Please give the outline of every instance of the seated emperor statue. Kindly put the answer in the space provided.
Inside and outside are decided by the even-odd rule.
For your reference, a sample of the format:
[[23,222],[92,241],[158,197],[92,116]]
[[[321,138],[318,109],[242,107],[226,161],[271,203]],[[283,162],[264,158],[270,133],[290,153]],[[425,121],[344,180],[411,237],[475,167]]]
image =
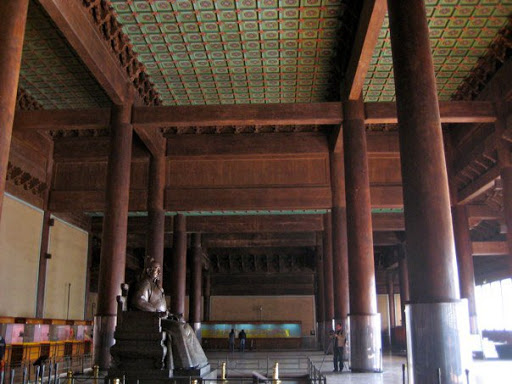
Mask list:
[[167,334],[167,364],[169,369],[181,369],[186,370],[204,367],[208,362],[203,350],[192,328],[183,319],[182,314],[168,314],[164,291],[160,286],[160,278],[161,267],[153,258],[147,257],[145,263],[145,268],[138,280],[130,290],[128,298],[128,305],[129,309],[151,312],[166,312],[169,316],[161,321],[162,328]]

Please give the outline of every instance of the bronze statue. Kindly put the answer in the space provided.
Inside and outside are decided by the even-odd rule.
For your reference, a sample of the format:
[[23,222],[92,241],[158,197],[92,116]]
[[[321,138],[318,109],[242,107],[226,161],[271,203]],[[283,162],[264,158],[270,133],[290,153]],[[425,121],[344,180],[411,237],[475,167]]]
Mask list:
[[183,369],[188,370],[202,367],[207,364],[207,359],[193,329],[185,322],[182,314],[169,314],[167,310],[167,306],[163,289],[159,286],[159,280],[161,269],[160,264],[153,259],[147,256],[144,269],[139,279],[129,291],[128,300],[128,309],[149,312],[161,312],[166,314],[167,318],[161,320],[162,329],[167,333],[167,355],[166,360],[168,368],[173,369]]
[[159,283],[160,279],[161,268],[158,262],[154,258],[147,257],[146,260],[144,269],[139,279],[130,290],[129,297],[129,308],[133,310],[147,311],[150,312],[167,312],[167,306],[164,292]]

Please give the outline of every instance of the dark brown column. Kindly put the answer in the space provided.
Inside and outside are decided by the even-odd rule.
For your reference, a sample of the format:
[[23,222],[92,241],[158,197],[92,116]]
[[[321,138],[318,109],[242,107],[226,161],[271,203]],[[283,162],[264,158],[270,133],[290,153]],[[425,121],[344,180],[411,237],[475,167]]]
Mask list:
[[350,312],[351,362],[353,371],[374,371],[381,370],[381,361],[380,357],[381,349],[380,319],[377,310],[372,227],[369,176],[368,169],[366,135],[364,120],[364,107],[362,99],[343,103],[344,124],[343,129],[345,169],[345,188],[346,192],[348,249]]
[[[154,258],[163,268],[164,254],[164,242],[165,222],[164,199],[165,177],[165,156],[152,156],[150,160],[148,190],[148,226],[146,250],[146,254]],[[161,284],[165,275],[162,269],[162,275]]]
[[[434,70],[424,0],[388,0],[388,8],[395,79],[404,205],[411,304],[407,305],[408,322],[407,326],[410,376],[417,383],[437,383],[436,371],[440,369],[442,383],[456,383],[462,382],[465,368],[461,347],[463,330],[468,328],[467,310],[465,320],[459,298],[459,289],[452,224],[449,189]],[[429,335],[423,334],[428,327]],[[446,345],[448,339],[451,346]]]
[[509,276],[512,276],[512,166],[508,165],[501,169],[501,176],[503,187],[503,194],[504,212],[503,212],[507,228],[507,232],[506,236],[508,245],[509,253],[508,257],[509,261],[508,265],[509,267]]
[[333,199],[332,217],[333,259],[333,278],[334,300],[334,316],[337,322],[341,322],[345,325],[349,310],[349,293],[348,270],[348,254],[346,224],[346,215],[345,180],[345,176],[342,152],[330,152],[330,162],[331,180]]
[[186,253],[187,247],[186,224],[186,217],[182,214],[177,214],[174,218],[173,240],[171,276],[171,295],[170,312],[177,315],[185,313],[186,277]]
[[124,281],[126,258],[127,226],[129,196],[132,141],[133,130],[131,123],[131,101],[125,107],[119,106],[113,106],[112,116],[110,149],[107,172],[105,213],[103,227],[99,276],[98,303],[97,313],[95,321],[95,360],[102,370],[109,367],[111,358],[109,349],[114,342],[113,332],[115,327],[117,308],[116,297],[121,293],[120,286]]
[[191,235],[192,252],[191,257],[192,261],[191,270],[191,279],[189,299],[189,322],[197,332],[200,328],[201,322],[201,299],[202,267],[201,236],[198,232]]
[[399,244],[399,271],[400,293],[401,310],[402,322],[402,326],[406,326],[405,305],[410,301],[409,286],[408,272],[407,263],[407,259],[405,249],[405,244]]
[[209,270],[208,269],[204,275],[204,289],[203,293],[204,303],[204,321],[209,321],[210,319],[211,308],[210,307],[211,283],[211,278]]
[[325,307],[324,303],[325,299],[324,290],[324,274],[323,251],[321,235],[317,233],[317,243],[315,251],[316,280],[316,307],[317,329],[317,339],[321,346],[324,347],[324,325]]
[[39,261],[38,284],[37,291],[36,314],[36,318],[44,318],[45,289],[46,283],[46,278],[47,262],[49,242],[50,228],[51,212],[45,210],[43,216],[42,230],[41,239]]
[[28,7],[29,0],[2,0],[0,3],[0,15],[2,15],[2,23],[0,23],[0,218],[2,211],[9,153],[11,143],[12,131],[15,109],[22,52]]
[[333,270],[332,247],[332,238],[331,215],[332,214],[328,213],[324,215],[323,248],[324,292],[324,320],[325,328],[327,331],[332,329],[332,321],[334,317],[334,303],[333,280]]
[[387,291],[388,295],[389,313],[390,324],[389,325],[390,329],[396,327],[395,305],[394,292],[394,271],[389,271],[387,277]]
[[[84,315],[84,320],[91,320],[88,316],[88,311],[90,300],[90,291],[91,275],[91,271],[93,259],[93,235],[89,232],[88,237],[87,263],[85,289]],[[94,313],[90,314],[94,317]]]
[[453,223],[456,251],[460,285],[460,297],[468,300],[470,332],[473,334],[478,334],[477,314],[476,310],[475,291],[475,282],[472,249],[472,244],[470,236],[469,226],[466,209],[465,205],[457,205],[452,207]]

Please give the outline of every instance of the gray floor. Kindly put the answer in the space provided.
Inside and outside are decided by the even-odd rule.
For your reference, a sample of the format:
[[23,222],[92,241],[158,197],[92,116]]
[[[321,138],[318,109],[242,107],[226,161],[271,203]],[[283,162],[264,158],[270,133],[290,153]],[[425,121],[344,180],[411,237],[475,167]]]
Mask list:
[[[402,384],[402,365],[406,363],[405,357],[387,355],[383,356],[383,372],[366,374],[345,372],[341,373],[333,373],[332,355],[326,355],[318,351],[288,351],[284,352],[247,352],[243,353],[213,352],[207,353],[209,360],[213,367],[219,366],[223,361],[227,361],[228,376],[246,375],[252,371],[256,371],[271,378],[274,363],[278,361],[280,376],[284,377],[299,371],[307,372],[307,358],[309,357],[327,378],[327,384],[340,384],[344,383],[363,384]],[[475,360],[470,370],[470,384],[512,384],[512,361],[500,360]]]

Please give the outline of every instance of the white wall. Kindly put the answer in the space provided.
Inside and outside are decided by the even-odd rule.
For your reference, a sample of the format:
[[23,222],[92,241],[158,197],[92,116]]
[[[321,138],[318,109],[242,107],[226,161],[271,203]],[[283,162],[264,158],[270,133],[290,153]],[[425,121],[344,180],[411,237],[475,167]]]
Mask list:
[[6,194],[3,201],[3,208],[0,223],[0,316],[35,317],[37,284],[39,264],[39,257],[43,212]]
[[[52,256],[47,262],[47,270],[44,313],[44,317],[50,318],[71,319],[84,319],[85,294],[87,269],[88,234],[84,231],[55,218],[55,223],[50,231],[49,252]],[[68,287],[69,289],[69,311],[68,308]]]

